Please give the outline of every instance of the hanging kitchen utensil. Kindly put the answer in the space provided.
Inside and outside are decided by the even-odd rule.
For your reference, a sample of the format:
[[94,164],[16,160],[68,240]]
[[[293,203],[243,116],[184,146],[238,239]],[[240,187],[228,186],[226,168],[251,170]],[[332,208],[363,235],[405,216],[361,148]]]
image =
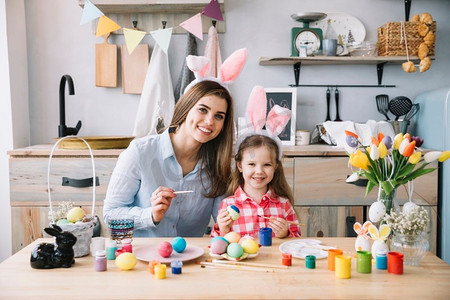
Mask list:
[[335,95],[336,111],[336,117],[334,121],[342,121],[339,116],[339,92],[337,87],[336,87],[335,91]]
[[416,103],[417,104],[413,104],[411,109],[405,116],[404,120],[406,121],[410,121],[417,113],[420,109],[420,104]]
[[412,107],[412,101],[408,98],[404,96],[400,96],[393,98],[389,103],[389,111],[396,116],[395,120],[398,120],[400,116],[406,115],[411,109]]
[[330,114],[330,102],[331,92],[329,87],[328,86],[326,93],[327,109],[327,114],[325,122],[326,121],[331,121]]
[[117,87],[117,49],[116,45],[109,44],[107,41],[109,34],[101,36],[104,38],[104,43],[95,45],[95,85],[98,87]]
[[121,46],[121,56],[122,78],[122,89],[124,94],[141,94],[145,79],[149,62],[149,49],[147,44],[143,44],[137,45],[132,54],[129,55],[127,47],[125,44]]
[[390,119],[387,113],[388,113],[389,109],[389,96],[385,94],[381,94],[376,96],[376,100],[377,106],[378,111],[386,117],[386,120],[390,120]]

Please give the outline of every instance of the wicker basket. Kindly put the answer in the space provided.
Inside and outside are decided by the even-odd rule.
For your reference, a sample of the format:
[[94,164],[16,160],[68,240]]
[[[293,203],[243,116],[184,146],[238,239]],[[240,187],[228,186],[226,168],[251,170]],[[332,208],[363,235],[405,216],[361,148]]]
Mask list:
[[[378,28],[378,56],[407,56],[405,42],[402,36],[401,23],[404,23],[408,48],[408,56],[417,56],[419,46],[423,41],[423,37],[419,35],[418,30],[419,22],[388,22],[383,26]],[[436,22],[434,20],[429,29],[436,35]],[[435,42],[431,47],[428,55],[431,56],[435,54]]]

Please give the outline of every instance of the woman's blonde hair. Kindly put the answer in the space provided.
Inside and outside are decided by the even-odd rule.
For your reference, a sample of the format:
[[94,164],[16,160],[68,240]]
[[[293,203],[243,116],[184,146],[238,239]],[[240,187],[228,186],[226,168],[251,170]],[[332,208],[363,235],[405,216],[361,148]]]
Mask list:
[[228,189],[228,193],[233,194],[239,186],[243,186],[245,182],[242,174],[237,167],[237,163],[242,161],[243,155],[245,151],[252,148],[267,147],[272,153],[272,157],[274,158],[275,166],[275,170],[273,178],[269,185],[275,194],[281,197],[286,198],[294,205],[294,198],[290,187],[287,182],[279,154],[279,148],[276,142],[270,137],[263,135],[256,134],[245,138],[239,146],[239,148],[235,157],[236,165],[232,173],[232,179]]
[[201,81],[193,87],[179,99],[175,107],[173,117],[170,126],[169,132],[175,131],[186,119],[188,113],[201,98],[212,95],[225,99],[227,103],[227,109],[222,130],[217,137],[206,143],[202,144],[197,157],[202,160],[203,164],[200,173],[200,180],[202,180],[202,176],[205,172],[209,180],[211,187],[205,196],[211,198],[221,196],[225,194],[231,174],[231,159],[233,148],[234,125],[233,118],[234,111],[232,98],[228,90],[218,83],[213,81]]

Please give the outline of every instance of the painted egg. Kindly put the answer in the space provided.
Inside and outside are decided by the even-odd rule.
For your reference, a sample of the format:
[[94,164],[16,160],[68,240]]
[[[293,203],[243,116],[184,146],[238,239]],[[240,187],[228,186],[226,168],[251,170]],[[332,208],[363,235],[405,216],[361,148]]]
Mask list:
[[404,215],[408,215],[415,211],[418,207],[418,205],[410,201],[411,202],[406,202],[403,207],[403,213]]
[[65,219],[61,219],[57,221],[56,224],[57,225],[62,225],[71,224],[71,222],[69,220]]
[[378,201],[376,201],[370,206],[369,213],[369,219],[373,222],[375,223],[381,221],[386,212],[386,208],[384,204],[382,202]]
[[240,216],[240,211],[235,205],[231,205],[227,207],[227,210],[230,216],[233,221],[238,219]]
[[243,255],[244,251],[242,247],[242,246],[237,243],[230,243],[227,248],[227,253],[230,257],[237,258],[241,257]]
[[243,251],[249,254],[255,254],[258,252],[259,248],[259,246],[257,242],[253,239],[245,239],[241,244]]
[[161,256],[165,258],[169,257],[172,253],[173,249],[172,245],[169,242],[165,241],[158,246],[158,252]]
[[225,240],[219,239],[217,239],[213,241],[211,245],[211,253],[214,254],[218,254],[220,255],[226,252],[227,252],[228,242]]
[[213,242],[217,240],[222,240],[226,242],[228,246],[229,243],[228,240],[227,241],[224,237],[220,236],[215,236],[217,237],[213,237],[211,240],[210,244],[212,245]]
[[245,235],[239,240],[239,244],[243,245],[241,244],[246,240],[251,239],[255,240],[253,239],[255,238],[249,235]]
[[115,262],[117,266],[118,267],[122,270],[130,270],[134,268],[137,263],[137,259],[135,255],[131,253],[127,252],[125,252],[116,257]]
[[224,238],[230,243],[238,243],[241,237],[241,235],[239,233],[235,232],[230,232],[226,234],[225,233]]
[[172,240],[171,244],[173,248],[173,250],[177,252],[178,253],[182,253],[186,248],[186,246],[187,244],[185,239],[181,237],[176,237]]

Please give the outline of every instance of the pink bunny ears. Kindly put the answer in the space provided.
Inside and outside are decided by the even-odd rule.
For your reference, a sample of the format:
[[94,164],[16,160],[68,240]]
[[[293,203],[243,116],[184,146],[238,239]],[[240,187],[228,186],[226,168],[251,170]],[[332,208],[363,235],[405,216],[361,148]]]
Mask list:
[[[281,158],[282,152],[282,144],[278,136],[283,130],[291,118],[291,111],[278,105],[273,106],[267,115],[267,97],[263,86],[255,86],[252,90],[247,105],[247,117],[253,128],[249,132],[245,132],[238,140],[236,146],[236,151],[238,151],[240,145],[243,140],[249,136],[259,134],[267,136],[276,141],[279,149],[279,158]],[[262,130],[265,125],[266,130]]]
[[228,57],[223,63],[218,71],[218,78],[209,76],[209,71],[211,63],[210,59],[206,57],[202,56],[196,56],[190,55],[186,57],[186,61],[188,68],[195,74],[195,78],[185,89],[184,94],[193,86],[198,83],[202,81],[208,80],[217,82],[226,88],[230,84],[237,78],[241,71],[245,63],[247,56],[247,50],[244,48],[237,50]]

